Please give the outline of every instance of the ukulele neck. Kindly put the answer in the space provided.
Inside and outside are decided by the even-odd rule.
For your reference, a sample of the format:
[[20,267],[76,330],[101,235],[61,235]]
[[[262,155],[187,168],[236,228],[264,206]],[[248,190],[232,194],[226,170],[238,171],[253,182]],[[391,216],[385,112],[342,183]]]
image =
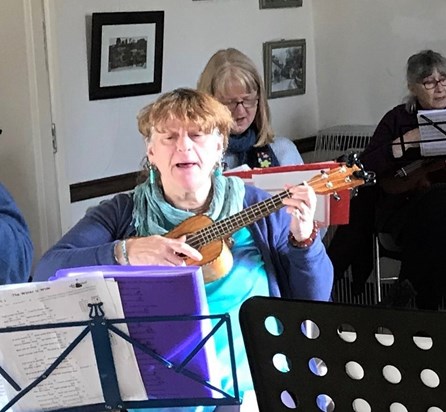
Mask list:
[[263,218],[280,209],[284,206],[282,200],[291,196],[290,191],[286,190],[265,200],[255,204],[229,217],[219,221],[196,232],[195,234],[191,237],[204,240],[200,244],[206,244],[231,235],[238,230],[255,222]]

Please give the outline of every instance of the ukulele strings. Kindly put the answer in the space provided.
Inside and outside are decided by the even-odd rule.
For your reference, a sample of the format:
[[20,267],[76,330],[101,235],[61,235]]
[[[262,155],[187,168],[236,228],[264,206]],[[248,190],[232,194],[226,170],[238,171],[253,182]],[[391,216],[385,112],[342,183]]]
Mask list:
[[187,243],[198,250],[200,247],[213,241],[229,235],[241,228],[258,220],[283,207],[282,199],[291,196],[290,191],[286,190],[263,201],[257,203],[229,217],[205,227],[199,230],[187,239]]
[[[187,243],[192,247],[197,249],[216,240],[220,239],[233,233],[239,229],[265,217],[283,207],[282,199],[292,196],[288,189],[265,200],[257,203],[229,217],[205,227],[195,232],[187,239]],[[333,184],[328,178],[339,172],[345,172],[345,165],[331,170],[328,173],[321,169],[321,174],[315,176],[307,182],[318,192],[316,186],[320,184],[326,189],[333,190]],[[349,183],[345,179],[344,182]]]

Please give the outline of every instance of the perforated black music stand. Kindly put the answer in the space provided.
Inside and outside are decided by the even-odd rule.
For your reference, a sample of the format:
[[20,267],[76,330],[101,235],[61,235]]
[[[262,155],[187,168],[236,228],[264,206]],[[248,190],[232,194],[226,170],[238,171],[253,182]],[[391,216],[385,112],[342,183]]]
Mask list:
[[[446,313],[436,312],[403,310],[319,302],[310,302],[273,298],[253,297],[243,304],[240,313],[240,320],[259,406],[261,412],[320,411],[360,412],[367,411],[446,411]],[[272,327],[269,321],[275,319]]]

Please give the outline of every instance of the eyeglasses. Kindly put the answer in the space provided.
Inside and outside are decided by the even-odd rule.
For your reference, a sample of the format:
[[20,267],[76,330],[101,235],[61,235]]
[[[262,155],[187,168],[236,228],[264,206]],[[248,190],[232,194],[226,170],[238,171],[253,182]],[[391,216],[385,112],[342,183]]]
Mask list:
[[438,80],[435,80],[435,79],[422,82],[423,85],[426,90],[431,90],[437,87],[438,83],[443,86],[446,86],[446,78],[442,78]]
[[253,98],[243,99],[239,101],[226,101],[222,102],[231,112],[235,111],[238,106],[238,105],[242,105],[245,109],[251,109],[257,106],[258,104],[258,100],[260,100],[256,97],[257,98]]

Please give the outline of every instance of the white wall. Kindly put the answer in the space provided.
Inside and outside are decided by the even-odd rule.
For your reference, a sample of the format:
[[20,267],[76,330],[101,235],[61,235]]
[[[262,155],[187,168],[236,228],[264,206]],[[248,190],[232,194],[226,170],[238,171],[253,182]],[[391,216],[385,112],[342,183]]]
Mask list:
[[[67,183],[69,184],[138,170],[144,151],[142,139],[137,131],[135,116],[142,107],[155,99],[158,95],[150,95],[93,101],[88,101],[88,63],[87,46],[90,34],[86,27],[86,18],[94,12],[157,10],[165,10],[163,74],[162,92],[181,86],[194,87],[200,73],[210,56],[220,48],[237,47],[253,59],[262,73],[263,69],[262,42],[281,39],[310,39],[307,49],[307,93],[303,95],[271,100],[273,124],[277,133],[294,139],[314,133],[318,126],[315,82],[314,77],[314,52],[311,39],[313,30],[310,2],[299,8],[268,10],[260,10],[258,0],[213,0],[203,1],[181,0],[135,0],[126,2],[115,0],[54,0],[50,3],[55,7],[54,34],[57,38],[57,49],[56,62],[58,82],[56,88],[60,95],[60,107],[58,123],[58,138],[62,143]],[[77,207],[72,207],[73,222],[78,220]]]
[[387,111],[402,101],[406,94],[405,73],[405,64],[409,56],[423,49],[431,48],[446,55],[446,2],[442,0],[432,0],[425,2],[414,0],[338,0],[334,1],[312,0],[314,17],[316,61],[316,73],[318,92],[318,104],[320,116],[320,128],[341,124],[376,124]]
[[53,155],[51,148],[51,125],[49,111],[48,77],[45,68],[41,1],[37,0],[1,0],[0,5],[0,128],[4,130],[0,137],[0,181],[9,189],[22,211],[29,226],[37,257],[58,239],[60,232],[59,208]]
[[[88,97],[88,53],[89,32],[86,27],[87,16],[94,12],[133,10],[165,10],[163,92],[178,86],[194,86],[200,71],[211,54],[219,48],[234,46],[249,54],[262,69],[262,42],[280,39],[305,38],[307,42],[307,91],[305,95],[270,100],[276,132],[293,138],[309,136],[322,128],[344,123],[375,124],[388,109],[399,103],[405,94],[404,65],[409,55],[427,47],[446,53],[445,33],[446,7],[444,0],[429,0],[429,4],[416,0],[305,0],[302,8],[259,10],[257,0],[43,0],[49,6],[50,46],[50,63],[55,90],[53,109],[59,133],[58,173],[64,230],[80,217],[83,208],[78,205],[70,207],[67,196],[69,184],[137,170],[144,146],[136,129],[135,115],[141,107],[154,99],[155,95],[89,102]],[[45,85],[41,71],[44,64],[33,41],[38,42],[38,28],[41,24],[34,9],[42,0],[0,0],[0,127],[0,178],[13,192],[29,223],[38,255],[55,240],[54,233],[60,233],[57,201],[45,193],[43,186],[56,185],[47,161],[51,154],[48,126],[41,118],[48,109],[40,99]],[[29,13],[36,18],[30,21]]]

